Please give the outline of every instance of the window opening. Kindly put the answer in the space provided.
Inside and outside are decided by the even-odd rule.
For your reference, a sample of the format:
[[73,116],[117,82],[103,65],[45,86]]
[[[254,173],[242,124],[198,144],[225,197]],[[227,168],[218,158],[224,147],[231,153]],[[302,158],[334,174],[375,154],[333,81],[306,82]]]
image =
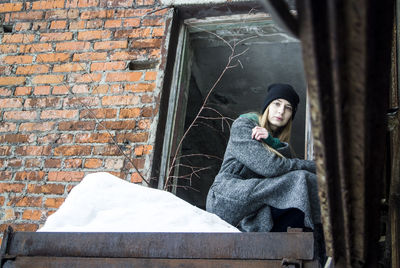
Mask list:
[[304,158],[305,135],[306,85],[299,40],[288,35],[273,22],[269,15],[262,13],[248,15],[236,15],[202,19],[188,19],[181,25],[168,111],[166,135],[165,135],[159,183],[159,188],[164,186],[175,150],[182,136],[198,112],[207,94],[226,66],[231,51],[226,42],[230,44],[242,41],[236,48],[236,54],[245,53],[236,58],[241,62],[234,62],[235,67],[228,70],[221,79],[208,100],[207,107],[183,141],[173,174],[174,179],[170,181],[173,192],[185,200],[201,208],[205,208],[206,197],[209,189],[221,165],[229,135],[229,125],[242,113],[260,110],[266,95],[266,90],[269,84],[279,82],[292,84],[300,96],[301,100],[293,125],[292,138],[292,146],[298,157]]

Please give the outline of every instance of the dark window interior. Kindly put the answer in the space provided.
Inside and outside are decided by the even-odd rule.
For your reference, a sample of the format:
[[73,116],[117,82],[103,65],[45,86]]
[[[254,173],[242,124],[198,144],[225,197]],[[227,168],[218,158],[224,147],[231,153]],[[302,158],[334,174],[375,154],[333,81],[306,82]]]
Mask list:
[[[269,84],[278,82],[289,83],[298,91],[301,101],[293,126],[292,137],[292,146],[298,157],[304,158],[306,86],[302,61],[300,42],[287,34],[273,23],[269,16],[258,16],[254,15],[239,19],[233,17],[227,21],[208,19],[204,22],[194,21],[186,21],[188,29],[188,68],[190,75],[187,88],[180,90],[187,90],[187,101],[185,117],[185,131],[192,122],[204,101],[207,94],[226,66],[231,50],[221,38],[225,40],[232,45],[236,42],[241,42],[236,47],[236,54],[248,50],[244,54],[238,57],[240,63],[235,60],[232,64],[237,66],[228,70],[219,82],[212,93],[206,106],[212,109],[207,109],[201,114],[202,118],[198,120],[185,139],[183,143],[179,165],[179,179],[175,180],[176,186],[176,194],[180,197],[198,207],[205,208],[205,203],[208,190],[219,170],[229,136],[229,124],[241,114],[252,111],[257,112],[261,109],[266,93]],[[220,114],[230,119],[222,120]],[[200,156],[187,156],[200,154]]]

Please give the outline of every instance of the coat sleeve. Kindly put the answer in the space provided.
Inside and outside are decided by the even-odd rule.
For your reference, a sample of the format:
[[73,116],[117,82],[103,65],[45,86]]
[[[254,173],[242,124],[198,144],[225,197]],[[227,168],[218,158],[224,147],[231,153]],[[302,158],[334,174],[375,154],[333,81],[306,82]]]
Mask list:
[[264,177],[277,177],[294,170],[306,170],[315,173],[315,164],[313,161],[298,159],[283,158],[268,150],[258,141],[251,138],[251,129],[255,126],[252,121],[245,118],[238,118],[232,125],[229,143],[226,151],[225,158],[231,158],[237,160],[254,172]]

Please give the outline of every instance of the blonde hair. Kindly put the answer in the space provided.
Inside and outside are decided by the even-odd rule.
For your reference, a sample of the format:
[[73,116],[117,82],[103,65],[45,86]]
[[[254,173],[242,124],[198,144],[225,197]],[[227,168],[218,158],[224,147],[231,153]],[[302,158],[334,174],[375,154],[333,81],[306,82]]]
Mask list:
[[[291,117],[285,126],[278,130],[277,137],[281,142],[284,142],[289,143],[291,135],[292,123],[292,119]],[[272,129],[268,120],[269,109],[269,105],[265,110],[263,114],[258,114],[259,124],[262,127],[266,129],[269,133],[273,133]],[[281,157],[285,157],[273,148],[269,146],[265,143],[263,143],[264,147]]]

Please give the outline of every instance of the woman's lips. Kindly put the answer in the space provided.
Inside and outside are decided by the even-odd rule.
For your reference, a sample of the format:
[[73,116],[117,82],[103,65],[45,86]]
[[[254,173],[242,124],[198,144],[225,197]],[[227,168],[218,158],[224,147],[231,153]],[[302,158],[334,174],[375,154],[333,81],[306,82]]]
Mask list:
[[284,118],[280,117],[275,116],[276,119],[280,121],[284,120],[282,119]]

